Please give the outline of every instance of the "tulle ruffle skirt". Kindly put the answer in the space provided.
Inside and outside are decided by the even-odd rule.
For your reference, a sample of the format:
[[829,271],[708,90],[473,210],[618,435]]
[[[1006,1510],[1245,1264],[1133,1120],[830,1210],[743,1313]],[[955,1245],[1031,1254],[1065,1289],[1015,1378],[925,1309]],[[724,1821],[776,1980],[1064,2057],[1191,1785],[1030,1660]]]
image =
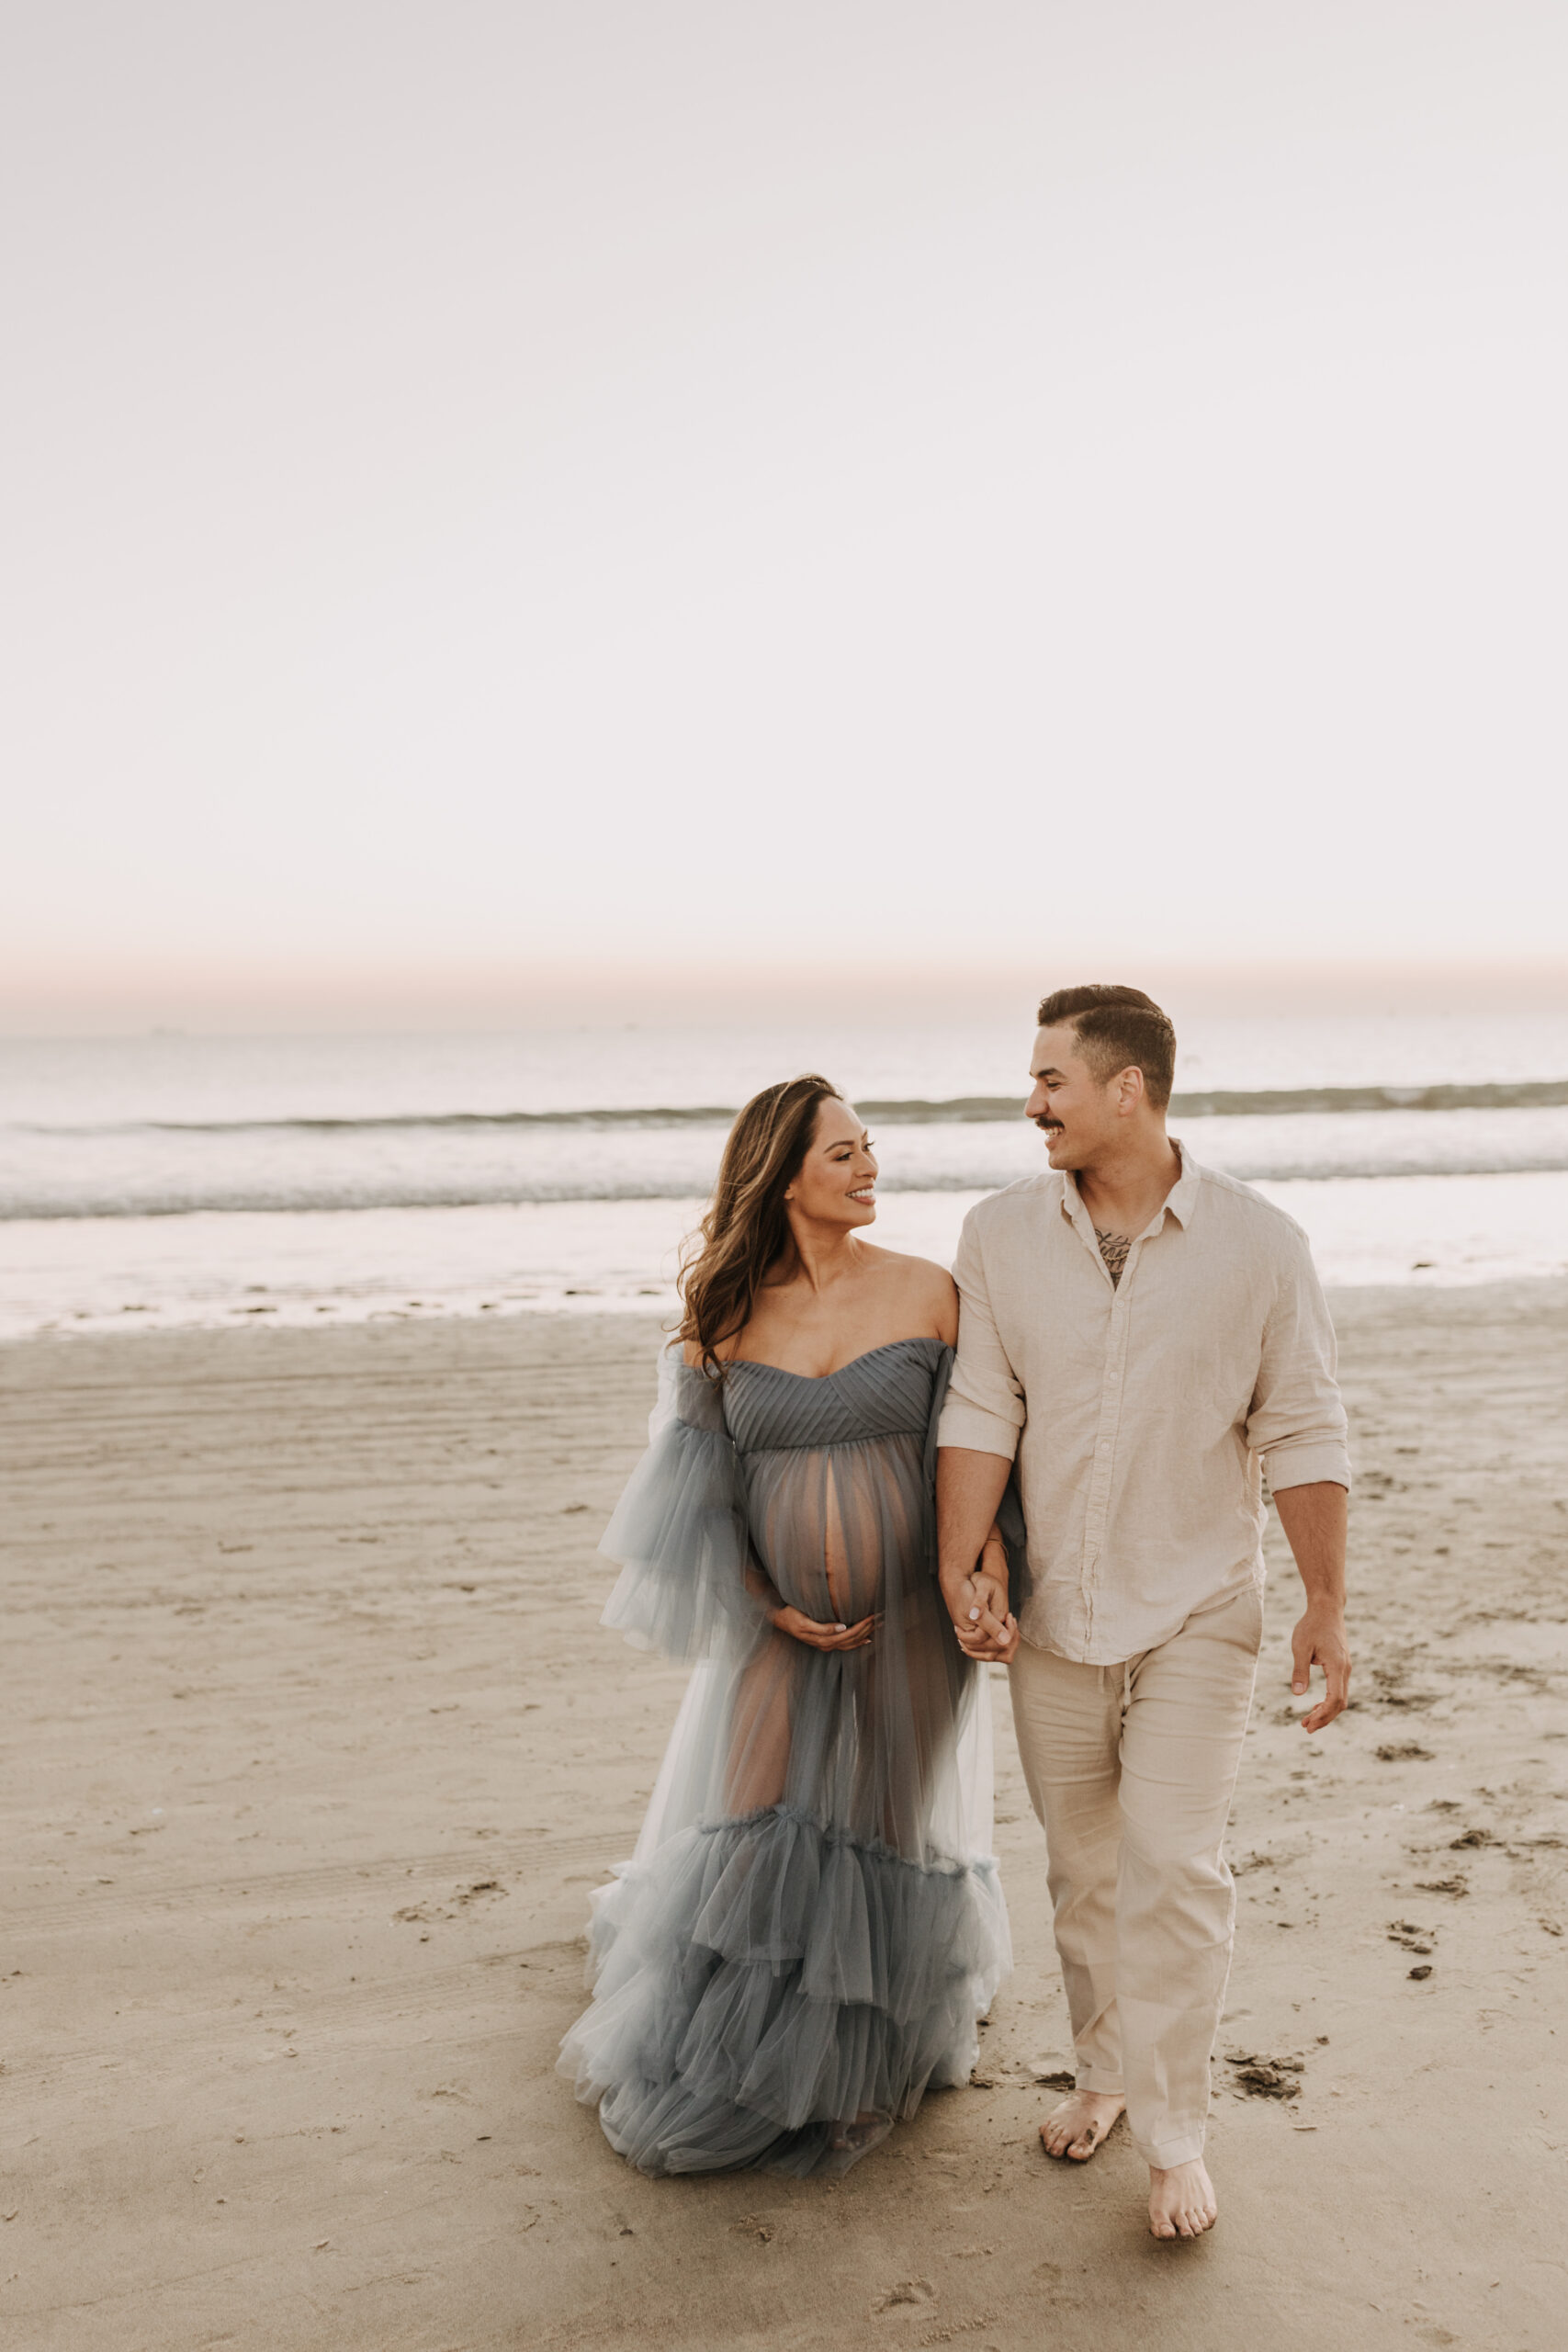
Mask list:
[[610,2144],[647,2173],[678,2173],[763,2165],[796,2174],[844,2168],[918,2105],[926,2089],[966,2081],[976,2053],[976,2026],[1009,1963],[1007,1918],[993,1863],[917,1863],[781,1805],[748,1818],[683,1829],[595,1898],[589,1971],[596,1997],[564,2041],[560,2064],[585,2101],[596,2101]]

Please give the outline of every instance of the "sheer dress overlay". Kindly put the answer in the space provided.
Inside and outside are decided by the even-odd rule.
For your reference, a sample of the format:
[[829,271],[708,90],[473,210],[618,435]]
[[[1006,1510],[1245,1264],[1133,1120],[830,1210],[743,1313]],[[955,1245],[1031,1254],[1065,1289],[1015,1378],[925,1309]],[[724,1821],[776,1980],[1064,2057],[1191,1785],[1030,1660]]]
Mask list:
[[[665,1351],[649,1447],[616,1509],[601,1547],[624,1566],[604,1622],[694,1667],[633,1859],[593,1900],[589,1971],[594,1999],[564,2041],[561,2061],[617,2151],[647,2172],[673,2173],[762,2165],[795,2174],[842,2168],[918,2106],[926,2088],[966,2081],[976,2053],[976,2026],[1010,1962],[1006,1915],[992,1858],[989,1690],[953,1641],[935,1579],[932,1494],[935,1423],[953,1356],[939,1340],[915,1339],[877,1349],[820,1380],[739,1361],[717,1382]],[[869,1648],[824,1654],[772,1629],[762,1611],[767,1588],[815,1620],[880,1619]]]

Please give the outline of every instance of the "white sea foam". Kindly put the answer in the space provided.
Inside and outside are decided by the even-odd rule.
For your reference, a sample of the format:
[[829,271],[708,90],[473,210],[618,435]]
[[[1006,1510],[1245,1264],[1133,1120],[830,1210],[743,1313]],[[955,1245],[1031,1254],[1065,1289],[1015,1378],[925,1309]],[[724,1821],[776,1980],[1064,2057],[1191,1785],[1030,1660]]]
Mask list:
[[[0,1339],[29,1334],[537,1311],[671,1311],[679,1247],[703,1206],[691,1198],[352,1212],[196,1214],[189,1216],[0,1223]],[[1568,1173],[1281,1182],[1259,1187],[1306,1227],[1329,1283],[1466,1283],[1568,1273]],[[963,1216],[978,1193],[897,1193],[883,1204],[873,1237],[882,1244],[950,1262]]]

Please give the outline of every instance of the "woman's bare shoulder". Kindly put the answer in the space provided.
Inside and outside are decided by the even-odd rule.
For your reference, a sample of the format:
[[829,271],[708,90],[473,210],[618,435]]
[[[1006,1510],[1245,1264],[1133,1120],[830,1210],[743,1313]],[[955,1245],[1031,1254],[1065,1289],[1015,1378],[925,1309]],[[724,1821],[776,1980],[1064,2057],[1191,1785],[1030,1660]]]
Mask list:
[[941,1336],[950,1340],[955,1336],[958,1295],[952,1273],[935,1261],[921,1257],[878,1249],[885,1279],[897,1287],[901,1303],[913,1314],[929,1316]]
[[909,1253],[894,1251],[877,1246],[874,1252],[890,1277],[907,1283],[913,1288],[930,1289],[935,1292],[956,1291],[953,1276],[947,1268],[933,1261]]

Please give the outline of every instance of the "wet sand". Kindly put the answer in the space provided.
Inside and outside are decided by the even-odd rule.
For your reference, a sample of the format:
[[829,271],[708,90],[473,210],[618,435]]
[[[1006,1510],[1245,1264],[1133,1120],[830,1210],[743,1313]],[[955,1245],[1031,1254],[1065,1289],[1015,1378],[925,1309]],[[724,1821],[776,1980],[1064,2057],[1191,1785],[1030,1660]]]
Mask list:
[[17,2352],[455,2352],[973,2346],[976,2350],[1441,2346],[1551,2352],[1563,2341],[1561,2216],[1568,2159],[1568,1283],[1482,1291],[1346,1293],[1336,1298],[1360,1486],[1353,1509],[1357,1704],[1316,1743],[1294,1727],[1285,1677],[1295,1586],[1275,1532],[1268,1645],[1232,1838],[1242,1921],[1216,2074],[1211,2157],[1224,2211],[1199,2245],[1156,2246],[1144,2233],[1142,2173],[1122,2131],[1087,2169],[1048,2164],[1033,2136],[1066,2038],[1045,1911],[1042,1840],[1024,1801],[998,1676],[998,1832],[1018,1956],[972,2089],[942,2094],[839,2186],[751,2176],[659,2183],[627,2173],[552,2069],[556,2041],[580,2005],[585,1896],[632,1841],[682,1680],[595,1625],[613,1573],[593,1545],[643,1434],[654,1329],[632,1318],[387,1323],[331,1332],[244,1331],[22,1344],[0,1351],[6,1589],[0,2321]]

